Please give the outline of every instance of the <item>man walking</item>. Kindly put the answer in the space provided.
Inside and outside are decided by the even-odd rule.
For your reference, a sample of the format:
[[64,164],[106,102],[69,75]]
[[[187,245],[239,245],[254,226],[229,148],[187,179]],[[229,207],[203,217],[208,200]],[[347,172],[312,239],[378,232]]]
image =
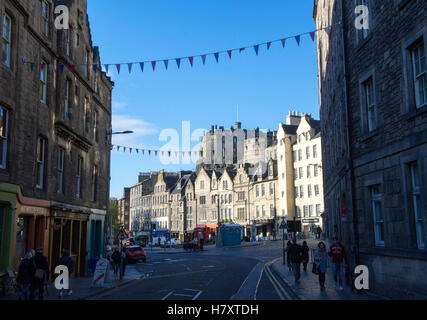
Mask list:
[[346,251],[345,250],[344,246],[339,242],[338,241],[337,237],[333,237],[333,241],[328,253],[329,256],[332,257],[332,264],[335,283],[334,284],[334,288],[336,288],[338,283],[339,285],[339,289],[343,291],[343,276],[344,262],[347,263]]
[[298,245],[296,239],[294,238],[292,244],[289,249],[291,263],[295,279],[295,282],[298,282],[300,278],[301,274],[300,273],[300,266],[302,259],[302,249],[300,245]]
[[30,300],[34,300],[35,295],[35,291],[38,290],[38,294],[39,300],[43,300],[44,292],[44,285],[47,280],[49,272],[48,264],[47,259],[43,254],[43,249],[44,248],[40,247],[36,249],[36,253],[32,260],[30,264],[30,273],[32,277],[32,280],[30,288]]
[[120,263],[121,255],[118,248],[115,248],[115,250],[113,254],[112,255],[112,259],[114,274],[116,277],[118,274],[118,272],[120,268]]
[[[71,279],[71,274],[73,273],[74,269],[74,262],[70,256],[69,251],[68,249],[63,249],[63,255],[58,262],[57,266],[58,265],[63,265],[67,267],[69,276],[70,276],[68,280],[69,286],[71,287],[70,281]],[[62,287],[59,292],[59,298],[62,298],[64,289]],[[72,293],[72,290],[70,288],[66,290],[69,297]]]

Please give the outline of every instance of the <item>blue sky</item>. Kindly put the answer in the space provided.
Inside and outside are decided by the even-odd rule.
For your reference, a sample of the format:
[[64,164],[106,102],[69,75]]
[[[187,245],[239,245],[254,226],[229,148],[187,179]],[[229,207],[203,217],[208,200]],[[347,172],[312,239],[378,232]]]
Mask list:
[[[135,147],[160,147],[167,143],[158,140],[163,129],[175,129],[181,137],[182,121],[190,121],[191,132],[199,128],[208,129],[214,124],[228,128],[237,121],[236,106],[239,105],[239,118],[243,127],[248,129],[258,127],[265,129],[277,130],[279,122],[283,122],[289,110],[311,113],[318,119],[318,89],[315,45],[307,35],[302,37],[299,47],[294,39],[288,39],[284,50],[280,43],[273,43],[268,52],[265,45],[260,47],[258,57],[252,48],[241,53],[233,52],[231,61],[227,54],[222,54],[217,64],[213,55],[207,57],[205,67],[200,58],[195,58],[192,69],[187,59],[183,60],[178,71],[175,61],[170,61],[167,72],[163,63],[157,63],[155,73],[147,63],[143,74],[135,64],[130,75],[126,65],[122,65],[120,75],[112,65],[109,72],[115,84],[113,95],[113,129],[118,130],[130,129],[136,132],[132,135],[114,136],[113,144]],[[93,44],[100,47],[101,63],[120,63],[185,57],[257,44],[315,30],[315,25],[312,16],[312,0],[295,1],[291,0],[149,0],[88,0],[88,8]],[[195,164],[164,165],[156,157],[114,150],[112,154],[111,196],[121,197],[124,186],[136,184],[138,172],[163,169],[168,170],[193,169]],[[193,141],[191,147],[197,146],[198,142]]]

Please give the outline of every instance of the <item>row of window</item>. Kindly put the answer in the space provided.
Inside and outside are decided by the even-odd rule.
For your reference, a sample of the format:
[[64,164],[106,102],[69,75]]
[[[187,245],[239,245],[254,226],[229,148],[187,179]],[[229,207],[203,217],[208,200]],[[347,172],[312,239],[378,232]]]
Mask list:
[[[312,176],[312,172],[311,167],[313,166],[313,175],[314,177],[318,177],[319,175],[319,167],[318,165],[310,165],[306,167],[306,178],[311,178]],[[298,168],[294,168],[294,180],[303,179],[304,177],[304,168],[302,167]],[[284,178],[284,174],[283,172],[282,178]]]
[[[316,211],[314,211],[314,205],[305,205],[302,207],[303,213],[303,217],[319,217],[321,214],[321,205],[316,203],[315,208]],[[295,213],[298,218],[302,217],[301,212],[301,207],[297,206],[295,208]]]
[[[259,218],[263,217],[267,217],[266,212],[266,206],[264,205],[260,206],[256,206],[256,217]],[[271,204],[269,213],[270,217],[274,217],[275,215],[275,208],[273,204]],[[262,213],[261,211],[262,209]]]
[[[262,184],[260,188],[260,185],[257,185],[256,188],[256,197],[260,197],[260,190],[261,188],[261,196],[265,196],[266,194],[266,184]],[[275,183],[271,182],[267,185],[269,186],[269,195],[274,195],[274,184]]]
[[[43,137],[38,137],[37,142],[36,167],[36,189],[46,189],[47,151],[47,139]],[[65,175],[66,165],[65,167],[66,150],[62,147],[58,146],[57,151],[57,193],[61,194],[65,194],[65,186],[70,184],[65,179]],[[84,164],[84,157],[78,156],[75,168],[75,194],[76,198],[81,199],[82,197],[82,180],[84,176],[83,172]],[[97,201],[98,173],[98,167],[93,164],[91,175],[91,201]]]
[[[300,185],[302,186],[296,186],[295,188],[295,198],[304,198],[304,186]],[[313,193],[312,185],[310,184],[308,185],[307,186],[307,196],[308,198],[312,197]],[[320,194],[320,190],[319,185],[314,185],[314,196],[319,196]]]
[[[318,153],[317,146],[316,144],[311,147],[306,147],[305,152],[305,159],[310,159],[311,157],[311,149],[313,152],[313,158],[317,158],[318,157]],[[293,161],[295,162],[304,160],[303,157],[303,150],[301,149],[297,150],[294,150],[293,153]]]
[[[418,165],[416,162],[406,164],[406,168],[409,196],[410,201],[409,205],[411,217],[410,218],[414,227],[416,239],[416,245],[418,249],[425,249],[425,240],[424,219],[422,213],[420,175]],[[380,189],[381,185],[374,185],[369,187],[369,189],[371,200],[371,207],[374,224],[374,228],[375,244],[378,246],[384,246],[385,233],[383,207],[383,196]]]

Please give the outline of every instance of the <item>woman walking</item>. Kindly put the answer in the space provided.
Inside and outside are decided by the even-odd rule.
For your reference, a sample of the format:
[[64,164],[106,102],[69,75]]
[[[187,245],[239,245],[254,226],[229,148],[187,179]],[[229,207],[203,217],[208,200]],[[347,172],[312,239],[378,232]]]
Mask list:
[[326,250],[326,246],[321,240],[318,245],[318,249],[314,251],[314,261],[316,269],[318,274],[320,287],[321,290],[325,290],[325,275],[327,270],[328,264],[328,254]]
[[31,260],[33,256],[31,252],[28,252],[23,258],[19,266],[19,268],[17,278],[17,282],[21,287],[22,288],[19,295],[19,300],[26,299],[27,301],[28,297],[29,287],[32,281],[32,276],[30,270],[30,268]]
[[287,244],[287,250],[286,248],[287,254],[287,262],[289,270],[289,272],[292,271],[292,266],[290,256],[290,250],[289,250],[292,244],[291,241],[288,241]]
[[309,260],[309,250],[310,250],[308,246],[306,241],[303,241],[302,248],[302,258],[303,268],[306,273],[307,271],[307,267]]

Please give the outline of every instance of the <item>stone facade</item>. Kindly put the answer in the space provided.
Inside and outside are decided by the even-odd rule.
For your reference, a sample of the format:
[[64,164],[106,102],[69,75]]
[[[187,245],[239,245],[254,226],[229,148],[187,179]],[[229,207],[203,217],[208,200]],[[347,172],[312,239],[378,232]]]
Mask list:
[[349,250],[351,267],[360,264],[368,266],[370,273],[370,290],[383,295],[397,298],[418,297],[427,297],[427,279],[423,276],[427,266],[426,243],[427,215],[427,115],[426,73],[425,53],[427,49],[427,3],[423,1],[398,0],[390,1],[367,1],[369,29],[356,29],[355,0],[318,0],[315,4],[314,17],[318,28],[332,27],[317,33],[320,115],[323,143],[322,150],[325,193],[325,227],[328,238],[338,234]]
[[[52,218],[43,222],[49,226],[51,250],[44,249],[51,267],[56,263],[63,248],[69,249],[76,264],[76,274],[85,274],[91,258],[98,258],[104,250],[104,225],[109,191],[110,149],[104,133],[111,131],[111,95],[113,84],[101,69],[99,50],[92,43],[85,1],[38,1],[0,0],[1,27],[7,34],[8,41],[2,43],[2,60],[0,64],[0,105],[7,128],[2,143],[0,181],[18,185],[24,197],[51,201]],[[71,30],[57,30],[54,26],[54,8],[61,3],[69,7]],[[15,212],[16,218],[26,219],[37,214]],[[68,235],[62,242],[62,248],[58,247],[60,234]]]
[[124,188],[123,194],[122,198],[118,200],[118,209],[119,223],[124,226],[125,230],[130,231],[130,188]]

